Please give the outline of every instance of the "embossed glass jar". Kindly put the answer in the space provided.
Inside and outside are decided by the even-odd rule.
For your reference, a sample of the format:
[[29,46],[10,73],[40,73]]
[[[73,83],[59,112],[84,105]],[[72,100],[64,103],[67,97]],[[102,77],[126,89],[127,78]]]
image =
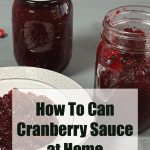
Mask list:
[[19,65],[28,66],[39,67],[48,69],[60,72],[64,70],[69,63],[71,57],[72,47],[72,37],[73,15],[73,8],[71,0],[15,0],[13,5],[12,16],[14,47],[14,52],[16,60]]
[[139,97],[138,95],[139,101],[139,111],[138,115],[139,123],[139,132],[143,131],[150,127],[150,8],[142,6],[125,6],[112,10],[107,13],[103,22],[103,28],[101,34],[101,40],[97,52],[95,83],[96,88],[134,88],[138,89]]

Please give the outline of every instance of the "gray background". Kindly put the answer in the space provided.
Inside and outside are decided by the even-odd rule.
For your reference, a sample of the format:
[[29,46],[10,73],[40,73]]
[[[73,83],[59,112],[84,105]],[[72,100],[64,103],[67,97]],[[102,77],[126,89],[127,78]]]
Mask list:
[[[73,0],[74,8],[74,27],[73,50],[73,56],[69,67],[62,73],[70,77],[86,88],[92,88],[94,85],[94,68],[96,49],[97,49],[100,37],[100,30],[102,21],[107,11],[111,9],[119,6],[132,4],[149,5],[150,7],[150,1],[148,0]],[[13,1],[14,0],[0,0],[0,28],[4,28],[7,32],[8,33],[8,37],[4,39],[0,39],[0,67],[7,66],[15,66],[17,65],[13,55],[12,43],[11,26],[11,9]]]

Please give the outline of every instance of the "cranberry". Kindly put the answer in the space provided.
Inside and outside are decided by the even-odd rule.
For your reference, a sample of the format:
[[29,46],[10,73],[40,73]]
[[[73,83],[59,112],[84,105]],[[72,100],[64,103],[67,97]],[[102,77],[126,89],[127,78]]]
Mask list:
[[116,13],[116,15],[120,14],[120,10],[117,10]]
[[103,50],[102,55],[103,59],[105,64],[107,64],[109,68],[115,71],[121,72],[119,71],[121,71],[123,66],[122,65],[122,57],[120,53],[119,54],[118,50],[106,48],[106,49]]
[[2,29],[0,29],[0,38],[4,38],[6,35],[5,31]]
[[140,35],[144,35],[144,32],[142,30],[134,28],[126,28],[123,30],[129,33],[137,33],[138,34],[139,32]]

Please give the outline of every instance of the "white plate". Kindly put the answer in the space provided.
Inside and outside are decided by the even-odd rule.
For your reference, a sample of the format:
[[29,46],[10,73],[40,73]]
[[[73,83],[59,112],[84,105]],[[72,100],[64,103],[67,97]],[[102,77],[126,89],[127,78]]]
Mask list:
[[[2,67],[4,68],[0,68],[0,95],[6,94],[8,91],[14,88],[27,89],[27,88],[32,89],[51,89],[49,88],[56,89],[83,89],[84,98],[86,94],[86,101],[80,97],[82,95],[76,95],[76,97],[70,96],[68,102],[70,99],[70,101],[85,105],[92,101],[91,99],[81,86],[71,79],[61,74],[51,71],[43,69],[30,67]],[[67,142],[72,143],[75,145],[81,144],[83,142],[88,138],[88,136],[85,138],[75,137],[71,136],[73,137],[58,137],[54,142],[49,144],[54,145],[58,143],[60,143],[63,147],[63,143]],[[90,123],[94,121],[94,117],[89,117],[87,113],[84,116],[80,117],[74,116],[76,117],[70,117],[68,123],[72,122],[72,124],[77,124],[86,125],[90,126]],[[88,128],[88,135],[90,131]],[[54,100],[53,103],[55,103]],[[68,120],[68,118],[65,119]],[[47,147],[43,148],[46,149],[46,148]],[[87,119],[88,116],[89,118]]]
[[[75,89],[82,88],[82,87],[71,79],[61,74],[51,71],[44,69],[37,68],[31,67],[3,67],[1,68],[0,69],[0,80],[2,80],[0,86],[0,87],[4,87],[2,88],[8,91],[5,92],[7,92],[16,86],[18,86],[18,88],[53,88],[66,89],[70,89],[74,88]],[[0,88],[1,90],[3,89],[1,88]]]

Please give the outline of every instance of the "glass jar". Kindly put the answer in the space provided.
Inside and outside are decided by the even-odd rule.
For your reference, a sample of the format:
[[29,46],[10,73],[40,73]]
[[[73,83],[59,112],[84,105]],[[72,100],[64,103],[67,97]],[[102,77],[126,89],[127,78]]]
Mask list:
[[139,106],[138,116],[139,122],[139,132],[145,131],[146,129],[150,127],[150,8],[142,6],[125,6],[109,11],[105,17],[103,23],[103,28],[101,34],[101,40],[97,52],[96,68],[95,83],[96,88],[135,88],[139,90],[138,94],[139,98],[138,102]]
[[72,38],[73,16],[73,8],[71,0],[15,0],[13,4],[12,17],[13,30],[14,48],[14,52],[16,60],[19,65],[28,66],[39,67],[48,69],[60,72],[64,70],[69,63],[71,57],[72,49]]

